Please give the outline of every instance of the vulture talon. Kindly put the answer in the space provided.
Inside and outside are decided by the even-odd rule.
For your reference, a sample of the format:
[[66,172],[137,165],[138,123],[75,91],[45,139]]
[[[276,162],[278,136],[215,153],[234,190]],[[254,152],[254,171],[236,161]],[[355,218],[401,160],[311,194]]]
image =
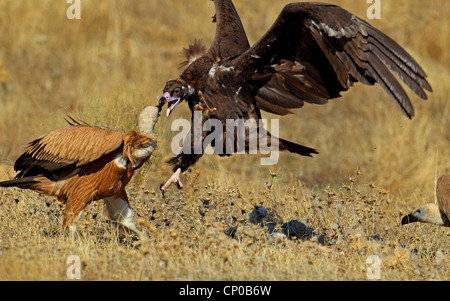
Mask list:
[[215,108],[210,108],[207,104],[201,91],[198,92],[199,100],[201,102],[197,103],[194,107],[194,110],[201,111],[202,111],[202,115],[205,117],[207,117],[213,113],[217,111],[217,109]]
[[163,187],[165,183],[161,183],[159,188],[161,192],[163,197],[165,197],[165,189]]
[[163,196],[168,187],[170,187],[170,185],[174,183],[177,185],[178,189],[182,189],[183,187],[183,183],[182,185],[180,178],[181,170],[179,167],[175,172],[165,183],[161,184],[160,189],[162,192]]

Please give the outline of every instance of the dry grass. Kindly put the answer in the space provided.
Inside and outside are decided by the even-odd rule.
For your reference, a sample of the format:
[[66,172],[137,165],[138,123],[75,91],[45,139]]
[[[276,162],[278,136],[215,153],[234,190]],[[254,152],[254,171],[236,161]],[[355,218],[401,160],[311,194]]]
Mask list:
[[[158,127],[158,137],[163,143],[150,163],[145,165],[133,180],[128,190],[140,226],[149,237],[137,248],[117,240],[117,232],[104,218],[101,201],[91,205],[80,225],[81,238],[74,242],[64,233],[60,233],[61,209],[52,198],[13,189],[0,189],[0,280],[66,280],[67,256],[78,255],[82,260],[82,280],[366,280],[367,259],[371,254],[381,257],[381,280],[449,280],[449,230],[428,225],[399,226],[401,216],[421,203],[434,201],[434,176],[450,172],[450,103],[449,2],[445,0],[419,1],[382,0],[382,19],[369,22],[387,33],[407,49],[426,70],[434,92],[426,103],[411,94],[417,117],[408,121],[379,87],[371,88],[358,85],[341,99],[324,106],[305,106],[295,114],[281,119],[280,136],[319,149],[320,155],[312,159],[281,153],[279,164],[270,168],[278,174],[270,191],[263,184],[271,179],[268,169],[259,165],[259,157],[236,155],[230,158],[206,156],[183,178],[186,188],[182,191],[171,190],[165,200],[158,192],[159,184],[171,174],[163,159],[170,156],[171,120],[189,115],[186,106],[175,111],[171,119],[161,118]],[[82,1],[82,19],[78,21],[66,19],[67,4],[63,1],[0,0],[0,156],[0,181],[15,176],[10,167],[30,140],[64,125],[64,116],[69,113],[88,122],[126,130],[136,127],[138,113],[145,105],[154,104],[166,80],[179,75],[180,49],[198,37],[208,45],[214,37],[214,26],[210,21],[214,6],[207,0],[189,0],[145,1]],[[249,225],[248,217],[253,205],[262,205],[273,210],[283,221],[297,219],[326,234],[332,246],[326,252],[311,242],[275,240],[256,227]],[[272,23],[286,1],[235,0],[251,43],[255,41]],[[335,2],[365,19],[366,1],[345,1]],[[223,233],[231,225],[243,229],[239,238],[230,238]]]

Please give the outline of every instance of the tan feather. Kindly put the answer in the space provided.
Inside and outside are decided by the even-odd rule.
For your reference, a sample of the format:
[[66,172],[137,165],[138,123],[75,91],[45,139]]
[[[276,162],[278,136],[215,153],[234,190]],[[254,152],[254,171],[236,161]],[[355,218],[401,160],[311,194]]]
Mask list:
[[436,195],[437,197],[440,210],[446,215],[449,220],[450,220],[450,175],[443,175],[438,179],[436,189]]
[[431,203],[425,204],[421,206],[406,216],[402,217],[402,225],[417,222],[429,223],[447,227],[450,227],[450,175],[442,175],[438,180],[436,184],[436,196],[439,204]]
[[121,146],[123,141],[123,133],[114,129],[83,125],[75,125],[56,130],[30,143],[29,147],[25,153],[37,160],[43,160],[58,163],[63,163],[70,164],[75,163],[79,166],[95,160],[102,156],[115,150]]
[[71,126],[56,130],[30,143],[28,149],[17,160],[15,166],[19,173],[14,180],[0,182],[0,187],[17,187],[23,189],[29,189],[55,197],[66,204],[63,221],[63,228],[70,226],[88,204],[92,201],[107,198],[109,214],[133,231],[137,231],[132,218],[132,211],[128,204],[125,189],[135,171],[150,157],[156,146],[156,138],[154,134],[154,128],[159,116],[159,108],[150,106],[145,108],[141,114],[139,122],[139,131],[130,131],[125,134],[115,129],[97,126],[82,124],[72,119]]

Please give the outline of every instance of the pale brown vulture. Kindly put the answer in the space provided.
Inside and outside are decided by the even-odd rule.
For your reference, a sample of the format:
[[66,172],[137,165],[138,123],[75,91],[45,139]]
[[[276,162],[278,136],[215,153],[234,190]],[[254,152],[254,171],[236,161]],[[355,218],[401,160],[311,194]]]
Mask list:
[[406,216],[402,217],[402,225],[408,224],[414,222],[418,222],[429,223],[438,225],[443,226],[450,227],[450,175],[442,175],[438,180],[436,184],[436,192],[437,204],[433,203],[426,204],[420,207],[413,212]]
[[[191,110],[201,102],[197,92],[202,92],[205,100],[201,107],[208,107],[214,110],[208,118],[220,120],[225,125],[226,119],[259,120],[261,116],[260,110],[280,115],[286,115],[293,109],[302,107],[305,102],[313,104],[325,104],[330,99],[340,97],[342,92],[348,90],[356,81],[368,85],[379,84],[409,118],[414,117],[414,109],[405,91],[391,72],[395,73],[411,90],[423,99],[428,99],[424,90],[432,91],[425,72],[405,50],[389,37],[372,26],[344,9],[334,5],[322,3],[294,3],[286,5],[270,29],[251,47],[248,41],[239,17],[231,0],[214,0],[216,14],[213,19],[216,23],[216,32],[214,41],[208,50],[198,42],[184,50],[187,58],[184,70],[179,78],[168,81],[163,90],[164,94],[160,101],[168,104],[167,115],[183,100],[187,101]],[[174,182],[182,186],[178,175],[199,160],[203,153],[187,153],[183,151],[169,161],[173,166],[174,174],[161,188],[163,192]],[[318,153],[314,149],[281,139],[279,139],[277,148],[306,156]],[[191,137],[191,149],[194,149],[195,137]],[[224,150],[220,155],[231,155],[229,151]],[[206,132],[200,137],[205,140]],[[224,141],[228,138],[224,132]]]
[[73,232],[73,223],[75,219],[80,217],[84,209],[90,202],[101,199],[105,201],[106,207],[109,217],[135,232],[139,233],[134,221],[132,209],[130,208],[125,188],[136,170],[151,156],[156,146],[156,138],[154,134],[154,127],[158,119],[161,107],[148,106],[141,113],[139,119],[139,130],[124,133],[116,129],[99,126],[92,126],[78,122],[72,119],[68,120],[69,126],[55,130],[42,137],[31,142],[25,152],[16,160],[14,168],[18,173],[14,180],[0,182],[0,187],[17,187],[23,189],[28,189],[54,197],[65,203],[65,208],[62,225],[63,229],[69,226]]

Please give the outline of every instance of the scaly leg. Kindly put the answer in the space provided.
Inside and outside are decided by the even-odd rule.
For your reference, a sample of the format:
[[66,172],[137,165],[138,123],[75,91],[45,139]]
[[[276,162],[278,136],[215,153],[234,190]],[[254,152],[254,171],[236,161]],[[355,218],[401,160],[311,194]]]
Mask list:
[[[200,102],[194,106],[194,110],[203,112],[202,113],[202,122],[208,118],[212,113],[216,111],[216,108],[210,108],[205,101],[203,94],[200,90],[198,94]],[[172,183],[176,183],[178,188],[181,189],[183,188],[183,183],[182,185],[180,178],[181,170],[179,167],[175,172],[168,180],[166,183],[161,184],[160,189],[162,191],[163,197],[165,192]],[[195,161],[199,159],[197,157],[197,159]]]
[[195,108],[193,109],[202,111],[202,114],[204,118],[206,118],[211,114],[216,111],[216,108],[212,108],[212,109],[208,106],[201,91],[199,91],[198,94],[200,101],[201,102],[193,107]]
[[132,209],[130,208],[128,198],[125,191],[123,191],[117,196],[113,196],[105,198],[104,199],[107,211],[109,215],[110,219],[118,222],[130,230],[134,232],[141,237],[141,231],[138,230],[135,223],[133,215],[134,215]]
[[178,168],[175,172],[168,180],[166,183],[161,184],[160,189],[162,192],[163,196],[168,187],[173,183],[177,183],[176,184],[179,189],[181,189],[183,188],[183,184],[181,183],[180,176],[181,172],[181,168]]
[[63,230],[69,227],[70,236],[73,241],[78,235],[74,222],[82,217],[84,210],[86,206],[89,202],[89,198],[85,197],[75,197],[68,199],[66,205],[63,217],[62,228]]

